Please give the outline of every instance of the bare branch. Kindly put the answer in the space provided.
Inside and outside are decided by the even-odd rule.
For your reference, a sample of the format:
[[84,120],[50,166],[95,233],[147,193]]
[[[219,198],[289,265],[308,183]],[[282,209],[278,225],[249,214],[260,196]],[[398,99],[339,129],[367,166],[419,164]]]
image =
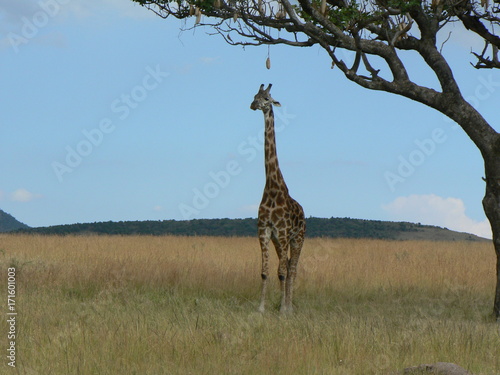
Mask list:
[[452,34],[452,32],[450,31],[446,39],[445,39],[441,45],[439,52],[441,55],[442,53],[442,51],[444,46],[448,41],[450,38]]
[[[282,44],[298,47],[306,47],[318,44],[327,52],[333,62],[348,78],[365,87],[404,94],[400,89],[411,83],[407,70],[397,53],[397,49],[417,51],[434,72],[441,85],[442,92],[456,94],[460,92],[449,66],[436,46],[437,32],[450,20],[464,20],[470,26],[482,31],[478,25],[484,25],[479,21],[485,19],[485,13],[479,13],[479,7],[471,6],[472,0],[434,0],[427,9],[424,1],[411,3],[403,0],[392,0],[389,7],[387,0],[364,0],[356,2],[345,0],[328,0],[316,3],[310,0],[298,0],[298,5],[292,5],[291,0],[182,0],[178,1],[164,0],[136,0],[165,18],[169,15],[180,18],[188,18],[195,6],[210,22],[198,22],[194,27],[209,26],[229,44],[247,46]],[[498,66],[498,49],[492,49],[492,54],[474,54],[478,60],[477,68]],[[336,51],[343,49],[355,52],[355,58],[351,68],[336,56]],[[408,97],[421,102],[427,102],[423,92],[412,88]],[[384,65],[378,60],[373,60],[370,56],[379,56],[390,71],[393,77],[383,77]],[[491,22],[497,21],[495,16],[488,12]],[[360,72],[361,61],[364,69],[368,76]],[[415,26],[419,32],[412,32]],[[376,67],[372,61],[377,61]]]
[[492,52],[490,57],[487,56],[487,51],[490,44],[487,42],[485,42],[485,46],[483,50],[480,54],[474,52],[470,52],[477,58],[478,62],[475,64],[470,64],[475,67],[473,68],[480,69],[486,68],[484,69],[500,68],[500,63],[498,57],[498,47],[495,45],[491,45]]

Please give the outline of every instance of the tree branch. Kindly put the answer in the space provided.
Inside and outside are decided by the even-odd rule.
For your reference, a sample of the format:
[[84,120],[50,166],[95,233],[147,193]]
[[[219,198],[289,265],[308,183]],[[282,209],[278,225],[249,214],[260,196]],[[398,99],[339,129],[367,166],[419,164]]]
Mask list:
[[490,46],[492,47],[491,57],[486,56],[487,51],[489,46],[489,42],[485,42],[485,46],[481,54],[478,54],[474,52],[471,53],[479,60],[476,64],[472,64],[476,69],[480,69],[484,68],[489,69],[496,68],[500,68],[500,62],[498,56],[498,47],[494,45]]
[[[298,5],[292,5],[291,0],[135,0],[164,18],[170,15],[183,19],[198,13],[198,20],[193,27],[210,26],[231,45],[256,46],[264,44],[282,44],[298,47],[306,47],[319,44],[348,79],[367,89],[385,91],[406,97],[436,109],[460,123],[481,150],[485,150],[484,134],[491,136],[497,133],[484,121],[476,118],[474,122],[480,128],[471,128],[459,111],[479,114],[471,107],[466,105],[449,65],[436,46],[437,34],[446,23],[459,19],[472,30],[486,38],[486,43],[492,44],[492,56],[486,55],[486,47],[482,54],[474,54],[478,60],[477,67],[498,67],[498,47],[488,41],[500,39],[486,28],[482,22],[499,22],[491,13],[478,13],[471,4],[476,2],[472,0],[436,0],[430,4],[426,1],[386,0],[328,0],[322,3],[310,0],[298,0]],[[404,63],[398,54],[398,50],[418,52],[427,65],[431,68],[439,82],[441,91],[421,86],[411,81]],[[342,49],[355,52],[355,58],[351,68],[337,56],[338,51]],[[210,23],[199,23],[200,13],[214,21]],[[393,77],[385,77],[387,67]],[[373,57],[379,57],[383,63]]]

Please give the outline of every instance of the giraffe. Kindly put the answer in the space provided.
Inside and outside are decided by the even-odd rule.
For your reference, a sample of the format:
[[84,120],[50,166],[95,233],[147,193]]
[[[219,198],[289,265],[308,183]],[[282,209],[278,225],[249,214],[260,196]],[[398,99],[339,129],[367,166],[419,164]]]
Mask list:
[[271,240],[274,245],[279,259],[278,276],[280,282],[281,298],[280,313],[292,312],[293,308],[292,304],[293,284],[296,275],[298,262],[304,240],[305,228],[305,222],[304,211],[300,204],[290,197],[288,189],[279,167],[276,148],[273,106],[280,106],[279,102],[275,101],[270,95],[271,83],[265,90],[263,83],[250,106],[252,110],[262,110],[265,122],[265,163],[266,181],[262,199],[258,213],[258,233],[262,256],[262,271],[261,275],[262,281],[259,311],[264,313],[269,266],[269,244]]

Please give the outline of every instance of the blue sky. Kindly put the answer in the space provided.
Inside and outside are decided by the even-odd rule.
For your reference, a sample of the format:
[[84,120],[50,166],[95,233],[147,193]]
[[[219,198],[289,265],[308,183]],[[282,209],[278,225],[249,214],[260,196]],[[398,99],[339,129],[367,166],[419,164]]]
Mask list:
[[[437,112],[412,101],[381,92],[367,91],[346,80],[319,47],[303,49],[273,45],[269,50],[272,67],[266,70],[267,47],[229,47],[220,37],[207,35],[209,28],[180,32],[183,21],[159,18],[131,2],[115,0],[95,1],[46,0],[41,2],[0,0],[0,159],[0,208],[31,226],[101,221],[256,217],[264,183],[264,171],[262,141],[263,115],[248,108],[261,83],[273,83],[272,96],[283,105],[276,110],[277,144],[280,165],[292,196],[302,204],[307,216],[413,221],[489,236],[490,230],[480,203],[484,194],[483,167],[479,152],[461,129]],[[493,125],[499,98],[500,77],[497,72],[475,70],[471,66],[470,45],[480,47],[456,26],[449,26],[453,36],[443,47],[465,96]],[[428,70],[411,54],[405,56],[411,77],[433,87],[437,85]]]

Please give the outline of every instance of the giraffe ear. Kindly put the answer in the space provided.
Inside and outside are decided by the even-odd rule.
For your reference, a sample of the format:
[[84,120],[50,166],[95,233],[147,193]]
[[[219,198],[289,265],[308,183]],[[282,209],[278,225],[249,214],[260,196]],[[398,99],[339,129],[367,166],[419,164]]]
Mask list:
[[272,100],[272,104],[277,107],[281,107],[281,105],[277,100],[276,102],[273,98]]
[[[270,91],[270,90],[272,86],[272,84],[269,84],[266,90],[265,90],[269,95]],[[262,87],[264,86],[263,84]]]

